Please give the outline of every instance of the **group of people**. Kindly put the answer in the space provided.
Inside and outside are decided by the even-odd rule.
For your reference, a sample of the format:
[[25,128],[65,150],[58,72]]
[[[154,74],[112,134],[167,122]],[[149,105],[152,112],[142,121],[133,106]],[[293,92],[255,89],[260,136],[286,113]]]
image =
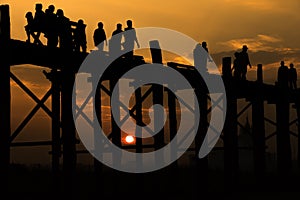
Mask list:
[[94,44],[98,49],[99,51],[103,51],[104,49],[104,45],[108,46],[109,50],[111,54],[119,55],[121,51],[127,52],[126,55],[131,56],[133,56],[133,51],[135,43],[139,49],[140,45],[139,42],[137,38],[135,29],[133,27],[132,20],[127,20],[126,22],[127,26],[123,31],[121,22],[116,25],[116,29],[113,31],[111,39],[108,43],[103,23],[101,22],[98,23],[98,27],[94,32],[93,36]]
[[235,52],[234,54],[235,58],[233,63],[233,67],[232,70],[234,70],[233,77],[239,80],[246,80],[246,76],[248,67],[248,65],[251,69],[252,67],[247,51],[248,49],[247,45],[243,45],[242,50],[241,52]]
[[25,29],[27,36],[27,42],[31,42],[30,40],[32,35],[34,40],[33,43],[39,45],[43,45],[40,39],[41,32],[45,34],[44,35],[47,39],[47,47],[57,47],[58,43],[62,49],[79,51],[81,47],[83,52],[86,52],[86,37],[85,30],[86,26],[81,18],[76,22],[72,22],[69,18],[65,17],[64,13],[62,9],[57,9],[55,14],[55,5],[49,5],[47,9],[43,12],[43,5],[38,2],[35,6],[35,13],[33,17],[32,12],[27,12],[25,16],[27,20],[27,26],[26,24]]
[[[60,48],[68,50],[87,52],[87,43],[85,30],[86,26],[81,18],[76,22],[71,21],[69,18],[65,17],[64,13],[62,9],[57,9],[55,14],[55,5],[49,5],[47,9],[43,12],[43,5],[38,2],[35,6],[35,13],[27,12],[25,16],[27,20],[27,26],[26,24],[25,29],[27,36],[27,42],[31,43],[31,36],[34,40],[33,43],[39,45],[43,45],[40,39],[41,32],[45,34],[44,35],[47,40],[47,47],[56,47],[59,45]],[[127,26],[123,32],[122,24],[118,23],[116,28],[117,29],[113,31],[111,40],[108,43],[103,23],[99,21],[97,29],[94,31],[93,38],[95,47],[97,47],[99,51],[104,51],[104,45],[108,46],[110,52],[118,53],[123,50],[128,51],[127,55],[133,55],[134,44],[136,43],[138,47],[140,46],[137,38],[136,33],[131,20],[126,20]],[[124,42],[121,40],[124,39]]]
[[280,66],[278,69],[278,73],[277,80],[278,86],[282,87],[283,88],[289,88],[292,90],[298,89],[297,88],[297,72],[295,67],[294,69],[294,64],[292,63],[290,63],[289,68],[286,66],[284,61],[282,61],[280,62]]
[[[282,61],[281,60],[279,70],[278,68],[277,82],[280,87],[289,88],[293,90],[297,89],[297,73],[296,68],[295,68],[293,63],[290,63],[289,68],[286,66],[284,61]],[[247,45],[243,45],[242,51],[240,52],[235,52],[234,54],[235,58],[233,64],[232,70],[234,70],[233,75],[234,78],[241,80],[246,80],[247,69],[249,65],[250,69],[252,66],[247,52],[248,48]]]

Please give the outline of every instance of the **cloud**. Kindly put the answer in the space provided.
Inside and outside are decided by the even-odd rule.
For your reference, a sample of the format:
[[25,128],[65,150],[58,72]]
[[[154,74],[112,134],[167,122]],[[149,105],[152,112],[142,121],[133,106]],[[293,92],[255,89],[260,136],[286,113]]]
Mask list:
[[246,44],[248,47],[252,52],[263,51],[273,51],[277,49],[273,47],[277,45],[278,45],[277,51],[278,49],[279,51],[280,43],[284,41],[282,39],[278,37],[261,34],[259,34],[255,37],[251,38],[246,38],[234,39],[218,43],[228,49],[235,49],[233,50],[241,49],[242,46]]

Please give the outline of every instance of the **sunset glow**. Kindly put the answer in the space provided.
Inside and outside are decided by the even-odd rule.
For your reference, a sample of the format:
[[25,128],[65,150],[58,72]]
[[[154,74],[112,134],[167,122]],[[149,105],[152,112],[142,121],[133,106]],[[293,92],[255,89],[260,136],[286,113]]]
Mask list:
[[134,143],[135,139],[133,136],[129,135],[128,134],[125,138],[125,142],[128,144],[130,144]]

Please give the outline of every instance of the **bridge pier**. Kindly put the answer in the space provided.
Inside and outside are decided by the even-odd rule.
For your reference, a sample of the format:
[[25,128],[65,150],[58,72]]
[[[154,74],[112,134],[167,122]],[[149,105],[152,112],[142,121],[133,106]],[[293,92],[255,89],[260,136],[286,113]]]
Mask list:
[[10,58],[11,54],[10,43],[10,24],[9,5],[1,5],[0,8],[0,92],[1,96],[0,101],[0,131],[1,129],[0,136],[0,177],[1,185],[0,187],[1,195],[3,195],[7,192],[8,184],[8,176],[10,160],[10,145],[11,123],[11,113],[10,115],[11,107],[11,102],[10,79]]
[[224,157],[225,189],[226,193],[231,194],[236,187],[238,183],[238,175],[239,163],[238,155],[239,157],[238,146],[237,121],[237,95],[236,86],[232,80],[231,67],[231,57],[224,57],[222,61],[223,61],[222,66],[223,72],[223,80],[225,85],[227,100],[227,109],[225,122],[223,130],[224,138]]
[[291,169],[292,164],[291,161],[291,146],[290,142],[289,121],[289,108],[290,110],[289,95],[288,88],[284,88],[279,85],[278,88],[278,94],[276,104],[276,126],[277,136],[276,140],[277,144],[277,162],[278,172],[279,176],[283,178],[286,177],[289,173]]
[[264,109],[263,86],[263,82],[262,65],[258,63],[257,68],[257,76],[256,89],[256,94],[251,101],[252,101],[252,125],[253,141],[253,145],[254,167],[254,171],[256,178],[257,183],[261,183],[265,174],[265,134],[264,113]]
[[62,131],[63,155],[63,168],[64,188],[64,192],[67,197],[74,197],[74,189],[75,185],[74,183],[76,167],[76,141],[75,126],[72,112],[73,108],[72,101],[73,88],[75,80],[75,70],[67,67],[67,62],[62,68],[61,73],[62,77],[61,88],[61,105],[62,111],[61,115]]

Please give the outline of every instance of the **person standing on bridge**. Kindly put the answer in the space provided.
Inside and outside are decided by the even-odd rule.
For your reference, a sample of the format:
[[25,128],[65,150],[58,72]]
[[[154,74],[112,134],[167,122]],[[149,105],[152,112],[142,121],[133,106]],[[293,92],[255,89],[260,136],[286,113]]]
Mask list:
[[208,52],[207,42],[203,41],[200,45],[200,43],[196,44],[196,45],[193,51],[194,62],[194,66],[198,68],[200,70],[201,74],[205,74],[208,73],[207,63],[208,61],[211,62],[212,60],[209,56],[209,50]]
[[50,47],[57,47],[58,43],[58,38],[57,21],[57,17],[55,13],[54,14],[55,9],[54,5],[49,5],[45,12],[45,36],[47,39],[47,46]]
[[59,40],[59,47],[67,51],[72,51],[72,33],[70,19],[64,16],[64,13],[62,9],[58,9],[56,13],[57,17],[57,24]]
[[74,31],[74,43],[75,51],[80,52],[80,47],[82,50],[82,52],[86,53],[87,48],[87,44],[85,30],[86,26],[83,21],[82,19],[79,19],[76,25],[76,27]]
[[289,86],[291,90],[296,90],[297,88],[297,72],[295,67],[294,69],[294,64],[292,63],[290,63],[289,73],[288,76]]
[[27,20],[27,26],[26,24],[25,29],[27,37],[27,38],[26,42],[30,43],[30,36],[33,36],[34,39],[36,36],[33,31],[33,17],[32,12],[27,12],[25,16]]
[[242,51],[240,53],[239,58],[239,62],[241,70],[241,78],[242,80],[246,80],[246,79],[247,70],[248,64],[251,69],[252,67],[252,66],[250,62],[249,56],[247,52],[248,48],[247,45],[243,45]]
[[281,61],[280,64],[280,66],[278,70],[278,74],[277,78],[278,86],[285,89],[288,89],[289,74],[289,70],[287,66],[286,66],[284,61]]
[[34,44],[41,45],[43,45],[41,41],[39,39],[41,33],[44,32],[44,26],[45,14],[43,10],[41,9],[43,8],[42,4],[38,3],[37,3],[35,7],[35,14],[34,16],[32,29],[35,33],[36,32],[34,39]]
[[124,38],[125,40],[123,44],[124,50],[127,52],[126,55],[128,58],[133,58],[133,54],[134,44],[136,43],[138,48],[140,48],[140,45],[137,38],[135,29],[134,29],[132,24],[132,20],[127,20],[126,23],[127,23],[127,27],[125,29],[124,34]]
[[120,23],[118,23],[116,28],[117,29],[113,31],[111,40],[109,42],[109,52],[113,54],[119,55],[122,49],[122,47],[121,43],[123,35],[122,24]]
[[94,41],[94,45],[98,48],[99,51],[103,51],[104,49],[104,41],[106,46],[107,46],[107,39],[105,31],[103,27],[104,27],[103,23],[101,22],[98,23],[98,27],[94,32],[93,37]]

